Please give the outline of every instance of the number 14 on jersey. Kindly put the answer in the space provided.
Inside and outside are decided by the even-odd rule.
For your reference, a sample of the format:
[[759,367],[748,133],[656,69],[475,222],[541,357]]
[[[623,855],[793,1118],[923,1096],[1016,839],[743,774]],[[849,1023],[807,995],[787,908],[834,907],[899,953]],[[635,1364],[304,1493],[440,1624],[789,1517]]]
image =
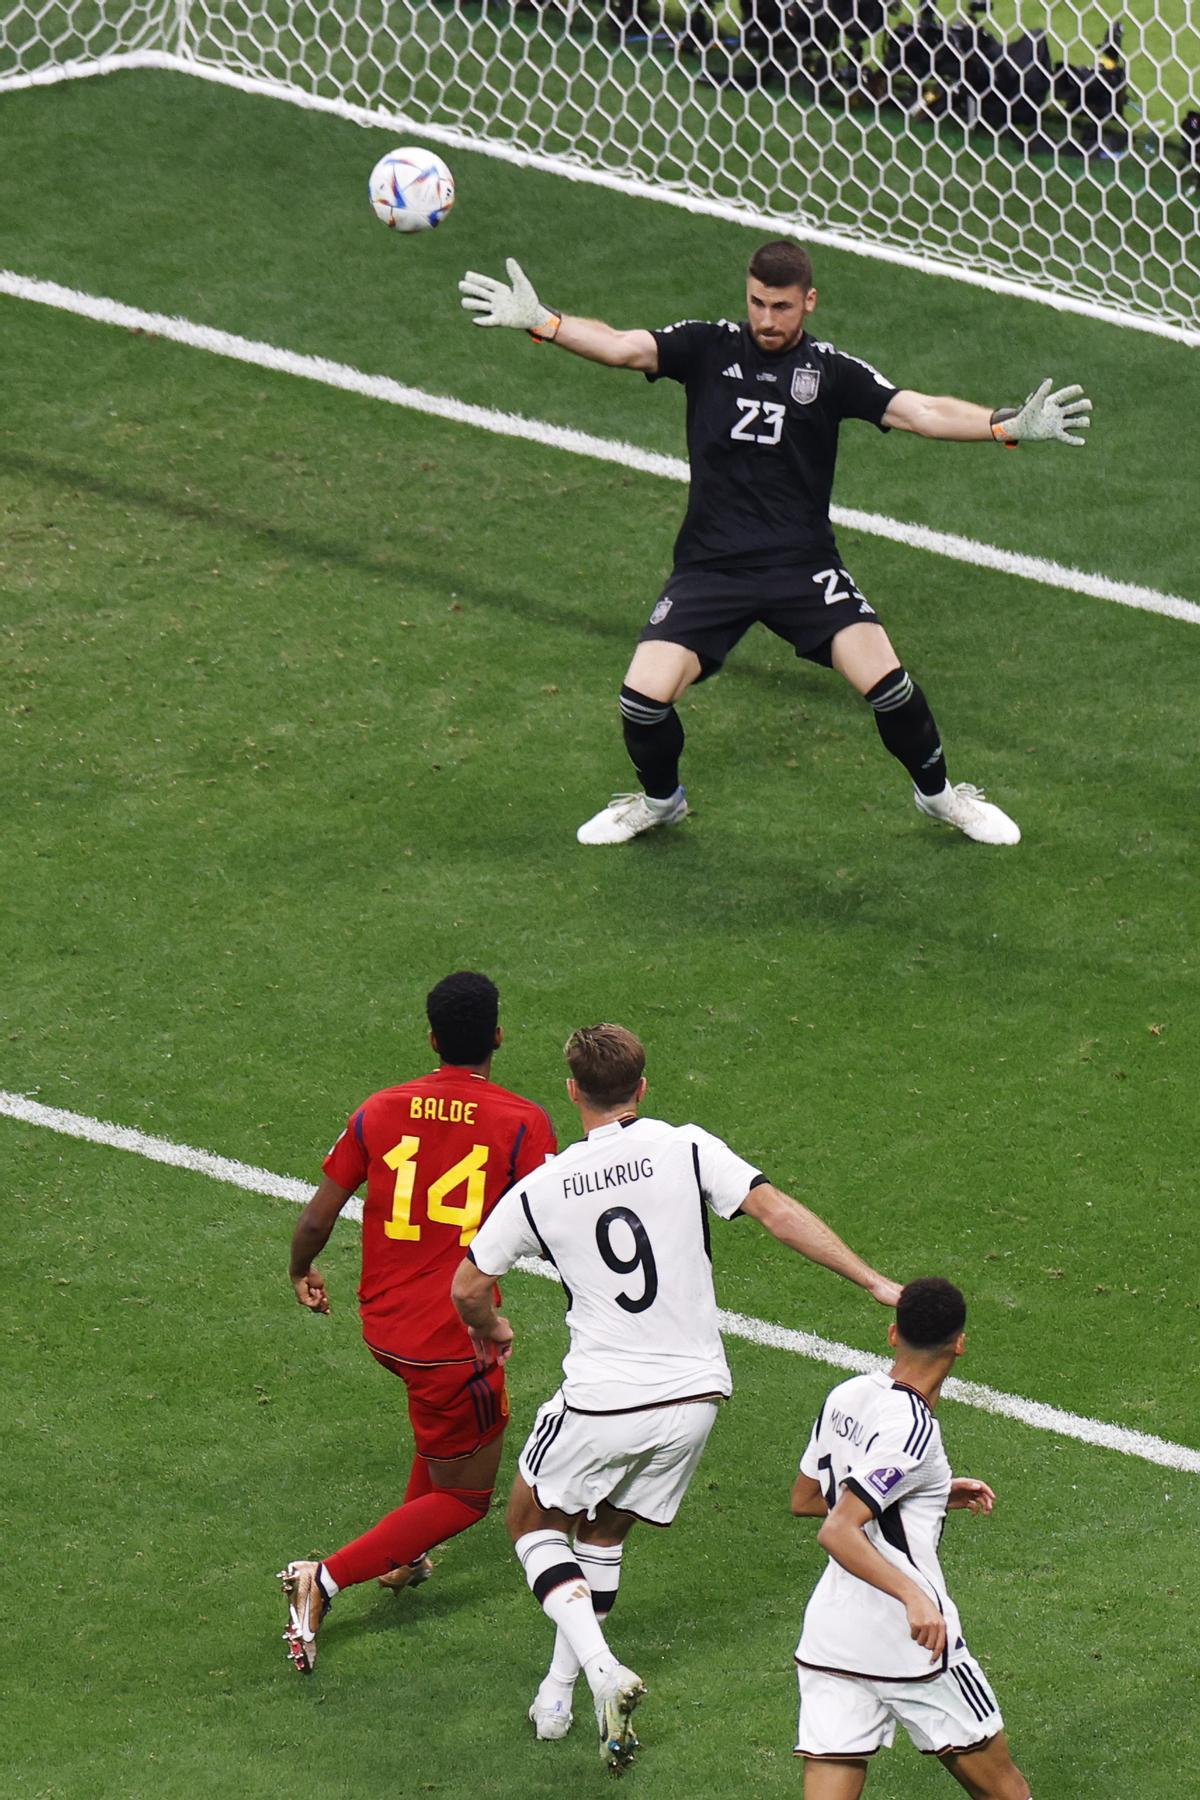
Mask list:
[[[488,1144],[474,1144],[466,1154],[428,1185],[425,1195],[425,1214],[429,1222],[459,1227],[459,1245],[467,1247],[479,1229],[484,1209]],[[423,1227],[412,1218],[421,1140],[417,1135],[405,1135],[381,1160],[395,1172],[392,1214],[384,1223],[385,1235],[392,1240],[418,1241]],[[465,1190],[460,1201],[451,1201],[449,1197],[459,1187]]]

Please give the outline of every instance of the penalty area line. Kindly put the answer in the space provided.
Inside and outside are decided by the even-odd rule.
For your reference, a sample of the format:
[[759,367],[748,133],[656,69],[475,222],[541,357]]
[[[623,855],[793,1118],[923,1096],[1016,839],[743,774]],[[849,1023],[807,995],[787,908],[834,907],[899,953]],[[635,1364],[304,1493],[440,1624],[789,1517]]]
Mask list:
[[[111,1122],[46,1105],[21,1094],[0,1090],[0,1114],[19,1122],[195,1173],[255,1193],[304,1205],[311,1196],[314,1184]],[[1039,1402],[952,1377],[943,1386],[944,1397],[1019,1423],[1185,1473],[1200,1473],[1200,1451],[1142,1432],[1099,1421]],[[844,1344],[723,1309],[718,1315],[721,1332],[761,1347],[778,1349],[828,1366],[859,1373],[887,1366],[887,1359]],[[557,1281],[557,1274],[536,1259],[522,1258],[516,1267],[525,1273]],[[341,1216],[362,1221],[361,1200],[350,1200]]]
[[[0,268],[0,293],[150,336],[159,337],[230,359],[308,380],[438,418],[686,484],[690,475],[685,461],[627,443],[460,401],[316,356],[295,352],[175,317],[148,311]],[[912,523],[860,510],[832,506],[834,524],[975,567],[984,568],[1065,591],[1200,624],[1200,605],[1184,598]]]

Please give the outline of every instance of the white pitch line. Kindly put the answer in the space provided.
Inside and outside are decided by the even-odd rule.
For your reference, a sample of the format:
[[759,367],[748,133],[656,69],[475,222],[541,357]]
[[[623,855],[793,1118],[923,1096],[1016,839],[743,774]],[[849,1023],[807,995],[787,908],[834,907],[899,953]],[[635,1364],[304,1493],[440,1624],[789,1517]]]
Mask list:
[[[542,421],[462,402],[320,357],[294,352],[180,318],[151,312],[48,282],[0,269],[0,294],[41,304],[98,322],[165,339],[258,367],[280,372],[442,419],[683,483],[690,477],[684,460]],[[1185,598],[915,524],[868,512],[834,506],[830,513],[835,524],[976,567],[983,567],[1062,590],[1200,624],[1200,605]]]
[[[196,1173],[250,1191],[304,1205],[312,1195],[313,1184],[117,1124],[46,1105],[21,1094],[0,1090],[0,1113],[18,1121]],[[1200,1473],[1200,1451],[1142,1432],[1107,1423],[952,1377],[943,1386],[944,1397],[1026,1425],[1186,1473]],[[829,1366],[859,1372],[887,1366],[886,1359],[819,1336],[724,1310],[718,1316],[722,1333],[760,1346],[779,1349]],[[557,1280],[557,1275],[537,1259],[521,1259],[517,1266],[522,1272]],[[361,1201],[352,1198],[342,1216],[361,1221]]]

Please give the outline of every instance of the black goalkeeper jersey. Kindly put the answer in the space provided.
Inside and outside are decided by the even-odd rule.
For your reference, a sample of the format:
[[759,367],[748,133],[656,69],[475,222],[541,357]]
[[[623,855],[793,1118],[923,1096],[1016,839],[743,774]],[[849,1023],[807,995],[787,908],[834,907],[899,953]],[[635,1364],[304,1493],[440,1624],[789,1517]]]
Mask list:
[[841,419],[858,418],[882,428],[882,417],[898,388],[870,365],[806,334],[785,353],[765,353],[755,342],[747,323],[687,321],[652,332],[659,349],[659,370],[647,379],[671,378],[686,386],[690,491],[687,511],[675,544],[675,568],[798,565],[838,555],[829,513]]

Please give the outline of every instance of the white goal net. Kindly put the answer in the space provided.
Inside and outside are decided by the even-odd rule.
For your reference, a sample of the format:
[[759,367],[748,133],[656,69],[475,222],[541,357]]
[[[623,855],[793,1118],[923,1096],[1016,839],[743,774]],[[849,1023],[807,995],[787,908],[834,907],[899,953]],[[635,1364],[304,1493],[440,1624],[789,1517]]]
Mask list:
[[779,229],[1021,286],[1043,297],[1200,342],[1200,28],[1193,0],[1134,0],[1119,12],[1078,0],[966,0],[924,4],[906,0],[538,0],[339,0],[337,7],[300,0],[0,0],[0,88],[111,67],[157,64],[280,92],[285,97],[487,149],[519,153],[710,210],[754,217]]

